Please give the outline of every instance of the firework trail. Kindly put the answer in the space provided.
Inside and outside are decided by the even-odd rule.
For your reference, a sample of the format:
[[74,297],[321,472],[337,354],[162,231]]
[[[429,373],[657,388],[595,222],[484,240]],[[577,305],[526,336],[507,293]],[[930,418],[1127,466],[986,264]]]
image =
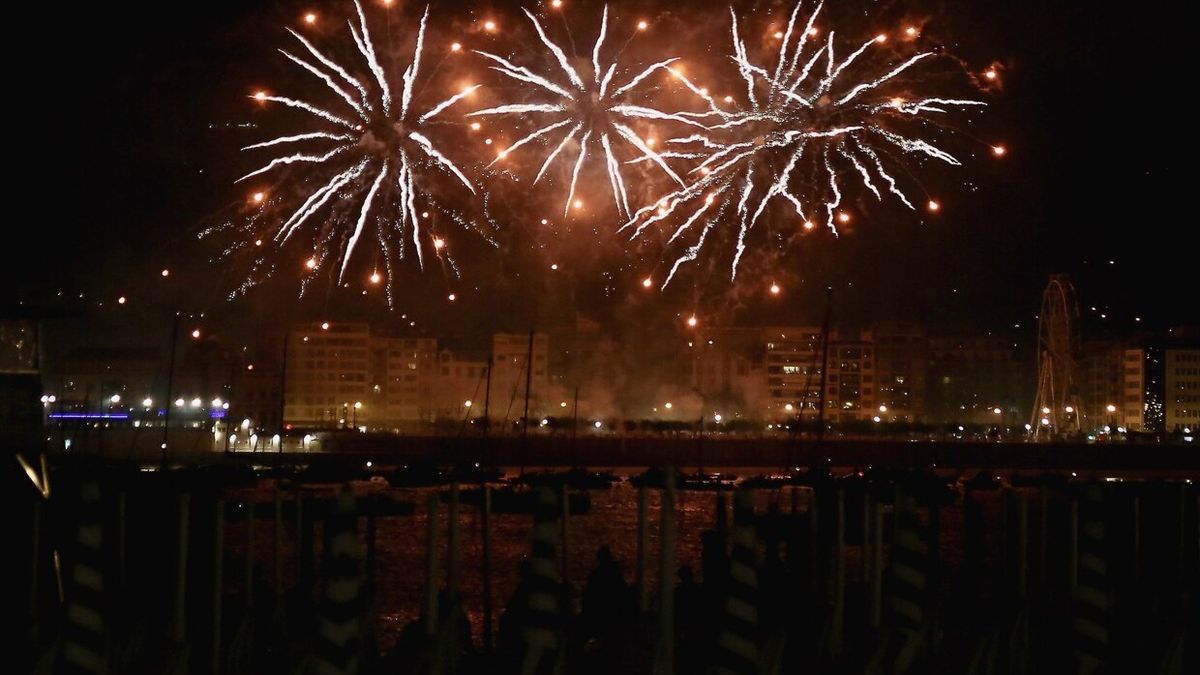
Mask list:
[[[793,8],[784,30],[774,34],[780,42],[773,66],[763,67],[752,61],[740,32],[737,15],[731,8],[732,59],[744,88],[745,106],[734,113],[719,109],[711,98],[706,98],[715,121],[686,136],[669,139],[660,157],[693,160],[688,183],[634,212],[623,227],[635,239],[656,228],[676,224],[667,237],[667,247],[682,247],[661,287],[666,288],[682,265],[695,261],[718,227],[732,222],[735,229],[730,276],[734,281],[751,232],[762,221],[770,203],[782,200],[798,218],[779,221],[794,234],[822,223],[836,234],[838,222],[849,222],[849,213],[840,209],[852,184],[859,184],[879,202],[889,196],[915,211],[914,198],[906,188],[911,160],[932,160],[958,166],[959,160],[922,136],[941,130],[935,119],[954,110],[986,105],[982,101],[912,94],[923,83],[912,76],[913,69],[936,56],[928,50],[890,62],[882,52],[889,39],[886,33],[874,36],[840,59],[835,53],[835,31],[829,30],[822,41],[816,23],[824,3],[803,18],[800,2]],[[905,38],[916,38],[916,28],[907,28]],[[936,211],[938,202],[928,201],[928,208]],[[697,94],[708,95],[685,81]]]
[[[243,226],[260,250],[273,250],[305,230],[313,230],[313,253],[304,265],[311,271],[332,263],[342,284],[352,261],[372,233],[389,273],[393,259],[404,258],[409,245],[422,269],[428,248],[437,256],[446,256],[446,240],[435,229],[435,223],[447,221],[491,240],[489,230],[438,198],[443,192],[458,203],[471,200],[479,188],[455,162],[440,150],[434,139],[436,126],[448,124],[448,110],[472,94],[480,85],[472,85],[425,109],[417,109],[417,82],[421,74],[428,8],[421,17],[411,61],[397,79],[381,61],[360,1],[354,0],[355,14],[347,23],[360,65],[347,67],[330,58],[301,33],[288,29],[299,45],[295,51],[280,49],[283,56],[322,82],[328,103],[322,104],[258,91],[253,97],[261,102],[278,104],[303,112],[315,125],[305,132],[285,135],[244,147],[247,151],[275,153],[266,163],[237,180],[240,184],[275,175],[276,184],[269,194],[254,193],[255,209]],[[372,284],[382,281],[378,269],[369,277]],[[388,274],[390,302],[392,275]]]
[[536,186],[556,160],[572,162],[571,153],[577,143],[578,151],[574,155],[563,209],[565,217],[573,205],[581,171],[587,160],[602,161],[609,179],[616,209],[624,220],[632,216],[628,192],[621,168],[626,161],[618,158],[621,146],[634,149],[636,159],[651,163],[682,189],[687,182],[633,128],[636,123],[652,120],[674,122],[704,130],[704,125],[697,121],[709,114],[665,111],[639,101],[638,97],[648,77],[660,70],[666,70],[678,59],[670,58],[653,63],[631,78],[616,78],[617,62],[603,59],[609,27],[608,5],[602,13],[598,36],[590,51],[590,61],[572,58],[550,38],[535,15],[524,10],[546,52],[547,70],[538,72],[490,52],[476,51],[490,62],[490,68],[541,97],[542,101],[507,103],[472,112],[468,116],[518,115],[535,117],[538,121],[536,129],[497,153],[491,164],[503,161],[524,145],[537,141],[550,149],[532,182]]

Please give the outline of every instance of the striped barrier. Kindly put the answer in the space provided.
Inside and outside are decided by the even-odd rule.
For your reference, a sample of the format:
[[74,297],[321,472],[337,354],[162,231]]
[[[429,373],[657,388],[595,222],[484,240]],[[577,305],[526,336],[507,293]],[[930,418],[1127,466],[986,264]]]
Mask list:
[[722,627],[718,640],[715,672],[721,675],[755,675],[758,671],[758,633],[759,625],[758,602],[759,586],[756,559],[757,542],[753,520],[752,492],[740,489],[735,496],[731,557],[726,599],[723,606]]
[[554,491],[548,488],[540,488],[538,492],[534,515],[530,589],[524,624],[521,631],[524,651],[519,671],[524,675],[561,672],[561,660],[564,655],[561,632],[562,624],[562,599],[559,576],[557,548],[558,536],[558,521],[561,511],[559,501]]
[[925,603],[928,595],[928,553],[922,527],[918,517],[914,498],[910,494],[901,493],[897,501],[896,528],[891,560],[892,574],[889,600],[897,650],[891,671],[898,674],[908,672],[925,645],[926,611]]
[[73,545],[75,559],[70,565],[66,581],[66,606],[58,673],[108,673],[107,630],[104,614],[103,529],[100,489],[96,482],[88,481],[82,486],[80,496],[79,520]]
[[1099,485],[1090,485],[1085,490],[1079,512],[1077,567],[1073,626],[1076,667],[1079,674],[1097,673],[1107,665],[1110,640],[1110,595],[1106,546],[1106,528],[1103,491]]
[[323,597],[320,608],[315,649],[315,672],[319,675],[347,675],[358,672],[360,664],[361,622],[363,609],[362,582],[360,567],[361,558],[357,536],[357,517],[355,500],[347,485],[337,496],[326,524],[329,553],[326,560]]

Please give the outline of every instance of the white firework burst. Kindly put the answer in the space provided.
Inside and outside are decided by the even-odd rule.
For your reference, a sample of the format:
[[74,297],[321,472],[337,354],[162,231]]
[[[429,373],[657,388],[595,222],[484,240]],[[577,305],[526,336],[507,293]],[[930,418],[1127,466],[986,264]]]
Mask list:
[[346,22],[361,64],[346,67],[331,59],[300,33],[288,29],[304,51],[279,50],[284,56],[320,80],[333,102],[321,105],[295,98],[258,93],[253,97],[260,101],[279,104],[307,113],[317,125],[314,129],[249,145],[243,150],[281,153],[237,181],[283,172],[269,199],[256,195],[259,204],[249,220],[258,245],[265,240],[280,246],[298,233],[313,228],[314,250],[306,265],[311,271],[332,262],[340,284],[368,232],[373,230],[386,266],[403,257],[410,244],[422,268],[427,246],[442,257],[446,241],[434,229],[434,223],[449,221],[491,239],[486,229],[437,197],[445,191],[459,201],[470,200],[480,188],[436,145],[432,128],[445,121],[445,112],[479,87],[475,84],[422,111],[415,102],[429,11],[426,7],[418,28],[412,59],[397,79],[382,65],[360,1],[355,0],[355,16]]
[[628,192],[620,167],[626,160],[618,159],[618,147],[623,145],[633,148],[637,158],[652,163],[682,189],[687,182],[630,126],[640,121],[669,121],[705,129],[697,120],[709,113],[669,112],[636,101],[635,95],[649,76],[667,68],[678,59],[670,58],[652,64],[622,83],[616,83],[617,61],[603,62],[602,56],[608,31],[608,5],[603,10],[598,36],[590,52],[590,64],[581,59],[573,63],[564,50],[550,38],[535,15],[524,9],[552,63],[549,71],[538,73],[493,53],[476,51],[491,62],[490,68],[540,95],[543,101],[510,103],[471,112],[468,116],[521,115],[537,116],[538,128],[498,152],[492,164],[502,160],[527,144],[537,140],[551,147],[532,183],[538,184],[556,159],[569,160],[565,151],[573,142],[578,144],[564,206],[564,217],[573,203],[582,167],[589,157],[602,157],[617,210],[626,219],[632,215]]
[[920,135],[943,131],[933,118],[954,110],[985,105],[983,101],[912,94],[921,84],[912,78],[909,70],[936,55],[931,50],[892,60],[870,52],[881,49],[889,37],[877,34],[840,59],[835,54],[835,31],[829,30],[821,41],[815,24],[823,6],[823,1],[803,20],[798,2],[791,12],[785,29],[775,36],[781,41],[772,69],[753,63],[739,32],[737,15],[731,8],[733,60],[745,89],[745,109],[735,112],[722,112],[710,101],[712,112],[721,118],[701,131],[665,141],[673,150],[662,154],[695,160],[689,183],[634,212],[622,229],[632,229],[631,238],[642,236],[656,224],[678,223],[666,243],[683,247],[662,284],[665,289],[681,266],[696,259],[716,227],[735,222],[731,280],[735,279],[751,231],[763,221],[770,203],[781,200],[798,216],[777,230],[811,229],[821,222],[836,234],[838,221],[850,217],[839,210],[852,180],[881,202],[887,194],[914,211],[913,199],[903,186],[913,182],[908,168],[913,158],[959,165],[959,160]]

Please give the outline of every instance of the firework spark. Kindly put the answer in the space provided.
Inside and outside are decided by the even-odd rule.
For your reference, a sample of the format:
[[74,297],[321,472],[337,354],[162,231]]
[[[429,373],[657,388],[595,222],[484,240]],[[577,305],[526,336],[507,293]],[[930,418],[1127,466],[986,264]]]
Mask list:
[[544,97],[544,101],[508,103],[472,112],[468,116],[515,115],[537,115],[538,128],[497,153],[492,163],[500,162],[528,143],[539,141],[551,147],[533,181],[537,185],[557,158],[568,162],[565,151],[573,142],[578,145],[564,202],[564,217],[576,201],[575,196],[581,170],[589,157],[602,158],[609,180],[615,205],[623,219],[632,215],[628,193],[616,147],[618,143],[634,148],[638,159],[651,162],[682,189],[687,183],[631,126],[637,122],[650,120],[675,122],[704,129],[694,113],[666,111],[635,101],[635,96],[648,77],[660,70],[668,69],[677,59],[669,58],[652,64],[620,85],[614,82],[617,65],[616,60],[605,62],[602,57],[609,28],[609,13],[606,5],[602,14],[598,36],[590,52],[590,68],[578,68],[559,45],[552,41],[535,15],[525,9],[525,14],[532,23],[552,65],[547,72],[536,72],[495,54],[482,51],[476,52],[491,62],[491,69]]
[[459,202],[472,198],[478,189],[475,183],[433,141],[435,126],[446,123],[446,111],[472,94],[480,85],[471,85],[423,111],[417,111],[417,83],[420,75],[429,8],[421,16],[411,60],[397,79],[385,67],[375,46],[361,2],[355,0],[355,15],[347,24],[361,65],[346,67],[330,58],[299,32],[289,30],[304,51],[279,50],[284,56],[321,81],[329,102],[321,105],[303,100],[260,92],[253,96],[258,102],[278,104],[304,112],[318,125],[313,130],[274,138],[245,147],[249,151],[269,150],[278,154],[237,181],[244,182],[265,175],[279,174],[272,198],[264,200],[256,193],[255,208],[245,228],[255,242],[266,239],[280,246],[307,228],[314,229],[314,248],[305,265],[310,271],[332,262],[340,284],[369,231],[374,233],[382,259],[390,269],[393,258],[402,259],[409,244],[422,268],[428,246],[436,256],[444,256],[444,235],[436,232],[434,223],[448,221],[491,239],[484,227],[437,197],[453,189]]
[[933,160],[957,166],[960,160],[920,135],[942,130],[935,119],[954,110],[985,105],[983,101],[912,94],[922,83],[911,75],[913,68],[935,57],[934,52],[922,51],[894,61],[885,57],[886,34],[873,36],[840,60],[835,54],[835,30],[827,31],[823,42],[815,25],[824,3],[820,3],[804,20],[798,3],[790,14],[785,30],[775,33],[780,42],[772,69],[752,62],[732,9],[732,60],[745,87],[746,108],[735,112],[721,111],[709,97],[710,112],[718,119],[701,131],[665,141],[671,149],[662,155],[694,160],[689,183],[634,212],[623,227],[636,239],[658,224],[680,222],[667,239],[667,245],[683,245],[661,287],[666,288],[681,266],[696,259],[716,228],[727,222],[736,223],[730,275],[735,280],[750,232],[762,221],[769,204],[782,199],[800,220],[787,220],[791,233],[812,229],[815,220],[837,234],[837,222],[849,220],[842,205],[852,184],[858,183],[878,201],[884,200],[883,191],[912,210],[920,201],[911,196],[910,160]]

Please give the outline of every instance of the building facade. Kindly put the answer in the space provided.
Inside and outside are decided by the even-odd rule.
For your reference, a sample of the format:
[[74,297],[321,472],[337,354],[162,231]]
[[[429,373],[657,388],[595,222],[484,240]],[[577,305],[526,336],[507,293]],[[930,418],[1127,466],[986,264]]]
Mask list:
[[890,422],[916,423],[925,420],[925,398],[928,363],[928,341],[923,327],[913,323],[888,323],[876,325],[871,332],[876,355],[875,390],[875,400],[881,419]]
[[1017,345],[1001,337],[989,336],[940,336],[929,338],[926,383],[926,422],[948,424],[963,423],[1015,426],[1027,422],[1035,383],[1035,372],[1031,361],[1023,356]]
[[874,346],[868,332],[857,339],[849,339],[831,336],[827,365],[828,373],[826,379],[826,422],[832,424],[868,421],[878,415],[876,392]]
[[1094,341],[1083,343],[1079,360],[1079,378],[1082,428],[1088,431],[1123,428],[1132,431],[1141,431],[1145,428],[1144,415],[1146,400],[1146,350],[1119,342]]
[[336,428],[351,425],[365,426],[377,411],[364,403],[371,400],[371,334],[367,323],[340,323],[301,324],[287,334],[285,370],[283,378],[285,423],[293,427]]
[[[524,413],[525,400],[528,396],[530,418],[540,419],[545,413],[548,393],[549,375],[549,340],[545,333],[522,334],[498,333],[493,336],[492,349],[492,403],[489,417],[494,422],[507,423],[520,420]],[[532,353],[532,362],[528,359]]]
[[764,329],[764,368],[766,411],[769,419],[793,419],[798,415],[804,418],[816,418],[819,409],[823,346],[820,326],[776,326]]
[[1165,390],[1163,400],[1165,423],[1165,431],[1170,432],[1195,433],[1200,427],[1200,348],[1170,348],[1164,349],[1164,376]]
[[[443,348],[438,354],[438,377],[436,390],[433,396],[435,418],[441,420],[461,420],[481,418],[485,407],[485,398],[490,397],[487,388],[487,360],[463,356]],[[486,402],[488,406],[499,401],[497,398]]]

